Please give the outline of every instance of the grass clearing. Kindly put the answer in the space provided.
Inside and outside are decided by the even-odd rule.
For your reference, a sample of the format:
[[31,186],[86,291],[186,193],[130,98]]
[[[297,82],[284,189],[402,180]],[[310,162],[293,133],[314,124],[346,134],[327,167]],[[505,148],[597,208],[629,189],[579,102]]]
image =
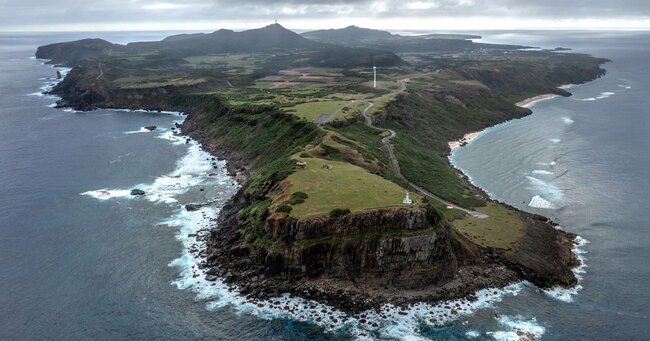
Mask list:
[[476,243],[482,246],[506,249],[513,247],[524,236],[525,228],[525,224],[515,210],[506,207],[497,203],[489,202],[486,206],[478,208],[476,210],[487,214],[490,218],[480,219],[469,216],[452,222],[453,227]]
[[150,76],[145,76],[141,77],[133,76],[124,77],[116,79],[114,83],[118,88],[125,89],[136,89],[155,88],[167,86],[191,86],[208,82],[205,78],[185,78],[181,77],[173,78],[161,77],[152,75]]
[[[349,209],[353,212],[368,209],[384,207],[415,207],[416,205],[409,206],[402,204],[405,194],[405,189],[396,184],[357,166],[344,162],[314,158],[303,158],[307,165],[305,169],[299,169],[286,179],[291,185],[291,190],[295,192],[303,192],[307,194],[306,202],[292,206],[291,215],[298,218],[321,214],[328,214],[335,209]],[[412,198],[415,203],[420,202],[420,197],[412,193]],[[331,169],[324,168],[327,165],[332,165]]]
[[327,115],[332,114],[350,103],[349,101],[316,101],[312,102],[303,103],[286,109],[287,111],[299,117],[312,121],[321,115]]

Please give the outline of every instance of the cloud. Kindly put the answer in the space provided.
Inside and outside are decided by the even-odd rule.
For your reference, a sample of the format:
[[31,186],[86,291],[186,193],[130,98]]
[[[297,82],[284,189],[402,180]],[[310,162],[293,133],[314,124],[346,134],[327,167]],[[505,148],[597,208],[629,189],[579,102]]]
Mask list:
[[406,29],[419,28],[428,22],[431,28],[445,28],[440,23],[449,22],[457,24],[453,28],[459,28],[466,22],[466,29],[477,29],[476,23],[498,23],[519,22],[525,25],[525,21],[543,23],[550,26],[554,21],[560,25],[582,25],[586,23],[607,26],[618,25],[639,27],[650,29],[650,1],[644,0],[472,0],[256,0],[243,1],[223,0],[191,0],[187,1],[153,0],[106,0],[100,1],[78,0],[61,0],[54,2],[42,0],[0,0],[0,30],[14,30],[34,28],[53,29],[57,27],[87,27],[91,29],[116,27],[126,29],[135,27],[156,28],[195,29],[201,27],[217,28],[232,25],[239,27],[252,27],[278,19],[284,22],[303,26],[327,28],[341,24],[356,24],[369,21],[375,28],[387,28],[387,24],[396,25],[393,29]]

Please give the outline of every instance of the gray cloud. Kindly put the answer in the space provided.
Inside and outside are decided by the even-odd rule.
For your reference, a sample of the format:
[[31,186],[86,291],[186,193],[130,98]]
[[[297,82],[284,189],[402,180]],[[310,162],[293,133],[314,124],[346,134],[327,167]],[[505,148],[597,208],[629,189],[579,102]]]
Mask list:
[[545,20],[566,19],[617,20],[638,20],[650,22],[650,0],[575,0],[571,1],[561,0],[369,0],[251,0],[247,1],[225,0],[192,0],[188,1],[158,0],[106,0],[102,1],[60,0],[55,2],[42,0],[0,0],[0,30],[13,29],[32,26],[85,25],[119,23],[157,22],[163,24],[178,23],[263,20],[270,21],[275,18],[282,20],[294,20],[350,18],[414,18],[423,19],[475,17],[502,18],[528,18]]

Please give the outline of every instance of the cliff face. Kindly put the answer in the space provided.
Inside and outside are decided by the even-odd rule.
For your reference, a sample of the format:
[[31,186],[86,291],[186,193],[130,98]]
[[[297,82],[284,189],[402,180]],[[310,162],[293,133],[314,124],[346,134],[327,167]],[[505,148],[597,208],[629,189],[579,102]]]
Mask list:
[[[192,86],[165,86],[149,88],[138,88],[130,89],[110,88],[107,82],[95,78],[94,74],[88,71],[86,66],[74,67],[69,75],[49,92],[63,98],[56,103],[61,107],[71,107],[76,110],[87,111],[99,108],[116,108],[183,111],[187,109],[177,104],[178,98],[189,98],[193,96],[182,95],[193,88]],[[211,99],[210,103],[215,102]]]
[[267,276],[318,278],[322,276],[340,279],[354,279],[359,285],[388,286],[399,288],[413,288],[451,280],[462,264],[468,264],[475,260],[472,250],[453,239],[446,227],[440,225],[439,216],[429,211],[431,207],[414,210],[404,209],[382,209],[349,214],[342,217],[317,217],[306,219],[298,219],[283,217],[271,217],[266,220],[265,235],[274,242],[279,242],[278,247],[267,250],[251,250],[258,260],[265,264]]

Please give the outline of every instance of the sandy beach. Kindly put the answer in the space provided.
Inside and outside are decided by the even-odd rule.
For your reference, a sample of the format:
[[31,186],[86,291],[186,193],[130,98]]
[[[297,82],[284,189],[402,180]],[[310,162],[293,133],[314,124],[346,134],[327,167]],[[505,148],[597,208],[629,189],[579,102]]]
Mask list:
[[464,137],[458,140],[454,141],[447,142],[449,146],[452,151],[457,148],[467,143],[476,138],[486,130],[480,130],[482,131],[472,132],[468,133],[463,136]]
[[544,95],[533,96],[535,97],[528,98],[515,104],[520,107],[528,108],[535,104],[535,103],[557,97],[560,95],[552,94],[542,94]]
[[[453,150],[466,144],[476,138],[485,131],[485,129],[480,131],[472,132],[465,134],[461,139],[453,141],[448,142],[449,147],[453,152]],[[528,108],[537,103],[546,100],[554,98],[560,96],[555,94],[544,94],[528,98],[515,104],[520,107]],[[569,89],[575,86],[575,84],[567,84],[557,87],[564,90]]]

